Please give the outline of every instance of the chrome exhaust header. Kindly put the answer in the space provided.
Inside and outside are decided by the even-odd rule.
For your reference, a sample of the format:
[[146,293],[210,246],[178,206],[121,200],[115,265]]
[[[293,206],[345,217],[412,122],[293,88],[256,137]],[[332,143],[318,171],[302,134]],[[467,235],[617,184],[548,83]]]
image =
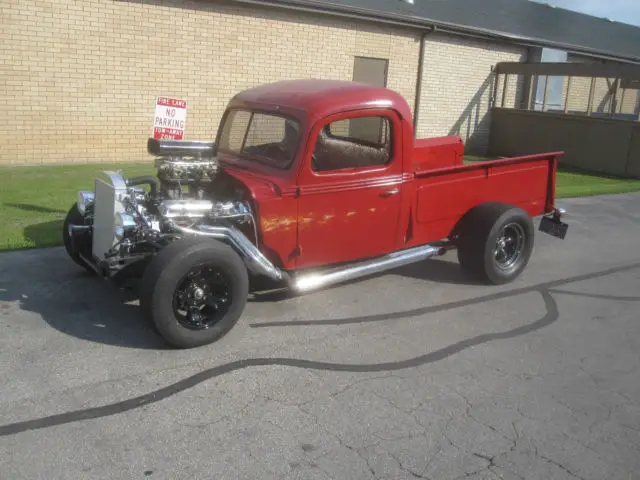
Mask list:
[[183,234],[187,234],[202,235],[218,239],[228,239],[240,253],[247,266],[253,273],[265,275],[270,278],[277,281],[284,280],[287,274],[275,266],[266,258],[258,248],[247,239],[247,237],[240,232],[232,228],[219,226],[199,225],[195,228],[180,227],[172,221],[171,223],[172,228]]

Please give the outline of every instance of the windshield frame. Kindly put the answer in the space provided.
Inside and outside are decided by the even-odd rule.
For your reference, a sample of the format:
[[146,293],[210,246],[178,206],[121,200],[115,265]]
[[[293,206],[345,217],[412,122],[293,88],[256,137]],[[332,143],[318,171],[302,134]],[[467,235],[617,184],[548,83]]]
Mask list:
[[[297,117],[280,112],[245,106],[234,106],[226,109],[219,126],[216,143],[216,151],[229,156],[236,157],[281,171],[285,171],[290,169],[294,163],[299,153],[302,144],[303,136],[303,123]],[[256,114],[271,117],[281,118],[294,124],[298,132],[294,150],[286,162],[279,163],[270,156],[249,153],[244,150],[248,135],[250,131]],[[233,121],[232,115],[238,112],[246,112],[251,115],[243,134],[244,135],[240,149],[226,148],[222,148],[222,142],[227,123]]]

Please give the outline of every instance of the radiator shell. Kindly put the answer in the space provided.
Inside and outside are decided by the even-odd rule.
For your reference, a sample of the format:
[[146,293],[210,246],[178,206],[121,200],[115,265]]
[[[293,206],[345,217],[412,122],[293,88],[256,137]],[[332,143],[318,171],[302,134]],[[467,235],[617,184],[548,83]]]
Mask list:
[[115,225],[114,218],[117,213],[125,213],[125,207],[123,203],[123,199],[127,192],[126,182],[122,176],[115,172],[111,171],[104,171],[101,176],[95,178],[94,219],[92,241],[92,252],[94,257],[99,261],[104,260],[106,253],[115,245],[117,241],[114,235],[114,229]]

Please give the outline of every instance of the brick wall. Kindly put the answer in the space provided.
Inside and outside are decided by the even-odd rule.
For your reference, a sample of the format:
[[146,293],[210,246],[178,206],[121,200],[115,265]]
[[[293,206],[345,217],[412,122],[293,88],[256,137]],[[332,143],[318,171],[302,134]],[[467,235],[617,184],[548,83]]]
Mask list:
[[[526,48],[437,34],[428,37],[424,54],[424,77],[422,89],[418,131],[418,136],[462,135],[468,152],[483,154],[487,147],[490,122],[490,101],[493,88],[492,66],[501,61],[525,61],[527,53]],[[508,80],[505,107],[515,106],[522,89],[522,83],[513,76]],[[503,84],[499,82],[497,93],[497,98],[501,101]]]
[[[402,94],[413,109],[420,36],[414,31],[314,15],[206,1],[151,0],[143,3],[137,0],[4,0],[2,10],[3,28],[0,32],[0,96],[6,111],[0,164],[138,161],[147,159],[146,138],[151,135],[155,96],[175,96],[189,101],[185,139],[212,139],[224,108],[229,98],[242,89],[266,82],[296,78],[328,78],[352,80],[354,55],[389,59],[388,86]],[[436,35],[427,41],[418,134],[422,136],[461,134],[470,145],[485,146],[488,129],[489,78],[491,65],[502,60],[521,60],[521,49]],[[514,101],[515,85],[508,98]]]

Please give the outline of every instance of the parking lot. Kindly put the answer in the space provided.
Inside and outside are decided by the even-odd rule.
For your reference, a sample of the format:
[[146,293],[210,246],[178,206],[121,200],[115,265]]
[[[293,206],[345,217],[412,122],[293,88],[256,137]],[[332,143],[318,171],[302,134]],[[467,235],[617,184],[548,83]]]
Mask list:
[[569,234],[564,241],[538,233],[533,259],[520,280],[500,288],[472,284],[460,273],[454,253],[384,275],[296,298],[268,296],[252,298],[239,325],[217,344],[188,351],[169,350],[141,319],[134,296],[82,271],[58,248],[0,254],[0,477],[8,479],[130,479],[417,479],[638,479],[640,455],[640,195],[630,194],[558,201],[568,212]]

